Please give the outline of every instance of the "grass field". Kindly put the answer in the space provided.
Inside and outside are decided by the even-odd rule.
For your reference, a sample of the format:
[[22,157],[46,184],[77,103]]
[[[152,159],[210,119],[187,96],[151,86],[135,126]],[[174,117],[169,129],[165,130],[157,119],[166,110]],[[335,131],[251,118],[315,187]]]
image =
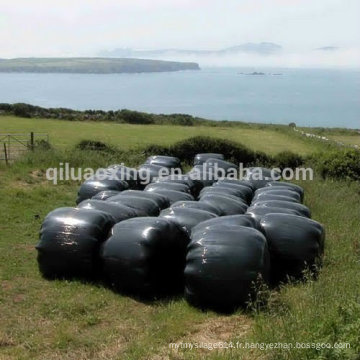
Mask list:
[[[311,208],[314,219],[324,224],[327,234],[324,264],[318,280],[288,285],[268,292],[269,302],[265,309],[242,311],[227,316],[209,312],[202,312],[190,306],[181,298],[151,303],[144,303],[115,293],[99,285],[74,281],[49,281],[42,279],[37,269],[35,245],[42,220],[49,211],[61,206],[74,206],[78,184],[52,185],[45,181],[41,170],[42,158],[35,153],[26,160],[15,163],[10,168],[0,167],[0,359],[152,359],[266,359],[359,359],[360,347],[360,221],[360,193],[358,183],[316,180],[300,183],[306,190],[305,204]],[[233,139],[256,149],[275,153],[284,149],[306,153],[315,150],[308,143],[294,137],[270,129],[245,131],[241,129],[186,128],[167,126],[147,126],[76,123],[64,121],[35,120],[0,117],[0,132],[19,130],[49,132],[52,142],[64,148],[70,148],[82,138],[97,139],[124,147],[130,147],[148,143],[170,143],[193,135],[204,134]],[[246,349],[209,350],[169,349],[169,343],[216,343],[225,341],[259,343],[327,343],[348,342],[351,349],[298,349],[286,350],[278,348],[272,350]],[[85,155],[90,163],[92,154]]]
[[[157,125],[141,125],[119,124],[100,122],[82,122],[42,119],[27,119],[8,116],[0,116],[0,133],[13,132],[44,132],[49,134],[51,143],[55,146],[66,148],[74,145],[84,139],[99,140],[106,143],[114,145],[119,148],[125,149],[131,147],[149,144],[170,144],[197,135],[204,135],[222,138],[243,143],[251,148],[273,154],[286,150],[290,150],[300,154],[308,154],[313,152],[315,145],[310,146],[306,140],[299,137],[292,136],[287,133],[274,130],[269,127],[262,129],[254,129],[230,127],[219,127],[199,126],[193,127]],[[317,146],[320,148],[321,144]]]

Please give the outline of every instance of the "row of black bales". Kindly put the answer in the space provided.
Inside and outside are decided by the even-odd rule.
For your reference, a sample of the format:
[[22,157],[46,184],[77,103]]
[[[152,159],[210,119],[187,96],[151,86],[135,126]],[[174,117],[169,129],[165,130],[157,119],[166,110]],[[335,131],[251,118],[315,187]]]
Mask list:
[[[117,291],[145,298],[151,298],[184,292],[187,300],[195,306],[223,311],[230,311],[244,305],[256,295],[256,284],[263,283],[274,285],[291,277],[301,279],[306,269],[317,270],[324,248],[324,230],[322,225],[311,219],[310,210],[303,204],[304,192],[300,186],[290,183],[275,181],[269,169],[260,169],[265,179],[259,180],[255,173],[259,168],[250,169],[245,180],[230,178],[215,179],[214,170],[222,169],[226,175],[237,169],[236,165],[226,161],[221,154],[197,154],[194,160],[194,166],[186,175],[172,175],[158,176],[164,173],[163,169],[182,168],[179,159],[167,156],[152,156],[136,170],[116,165],[107,168],[109,178],[102,179],[95,177],[84,182],[79,190],[76,208],[64,207],[50,212],[43,222],[40,232],[40,240],[37,246],[40,272],[47,278],[71,278],[78,277],[90,279],[102,277]],[[142,172],[141,180],[147,178],[149,183],[140,182],[136,172]],[[122,180],[110,178],[114,172],[121,175]]]

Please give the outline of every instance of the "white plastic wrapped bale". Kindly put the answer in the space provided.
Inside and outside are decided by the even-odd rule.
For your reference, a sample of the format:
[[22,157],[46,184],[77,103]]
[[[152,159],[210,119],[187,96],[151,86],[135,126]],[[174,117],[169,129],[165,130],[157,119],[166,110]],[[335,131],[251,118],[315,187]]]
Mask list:
[[104,274],[114,288],[119,291],[142,297],[151,297],[165,295],[178,291],[183,291],[183,274],[186,252],[186,247],[189,241],[187,234],[173,221],[162,218],[147,217],[130,219],[117,224],[113,227],[110,238],[102,245],[101,256],[103,263]]
[[324,249],[325,233],[323,226],[319,223],[313,220],[299,216],[287,214],[269,214],[262,217],[260,224],[268,241],[269,249],[272,261],[272,277],[275,282],[284,280],[288,277],[292,277],[299,278],[303,276],[303,271],[308,267],[316,272]]
[[215,218],[218,216],[208,211],[199,209],[191,208],[171,207],[160,212],[159,218],[160,217],[175,221],[185,231],[189,234],[191,233],[191,229],[198,224],[206,220]]
[[41,227],[40,234],[40,240],[36,247],[38,254],[37,258],[40,271],[46,278],[67,278],[80,277],[91,278],[99,275],[100,271],[99,262],[99,250],[100,244],[106,240],[115,221],[109,213],[93,209],[82,209],[65,207],[56,209],[47,215]]
[[248,301],[254,297],[255,284],[261,279],[267,283],[269,277],[270,265],[266,239],[260,231],[250,227],[234,225],[216,229],[212,228],[201,231],[196,231],[191,237],[186,259],[185,276],[185,296],[188,302],[198,307],[209,308],[219,311],[232,311],[241,306],[246,305]]

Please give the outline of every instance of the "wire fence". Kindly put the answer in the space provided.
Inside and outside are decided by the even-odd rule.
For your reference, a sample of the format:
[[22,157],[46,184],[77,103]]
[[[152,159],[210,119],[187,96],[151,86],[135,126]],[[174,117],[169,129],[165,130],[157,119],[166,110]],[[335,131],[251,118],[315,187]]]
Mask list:
[[46,133],[39,133],[32,132],[28,133],[0,133],[0,161],[4,161],[8,164],[10,162],[15,160],[25,152],[29,151],[34,150],[35,146],[42,141],[49,143],[49,135]]

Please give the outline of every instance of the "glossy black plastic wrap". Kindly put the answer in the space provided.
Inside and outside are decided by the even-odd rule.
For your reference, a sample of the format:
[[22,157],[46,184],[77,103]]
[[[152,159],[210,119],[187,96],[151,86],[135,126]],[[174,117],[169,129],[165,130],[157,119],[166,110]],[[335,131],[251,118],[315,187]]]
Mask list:
[[137,216],[137,212],[133,209],[127,206],[114,202],[99,200],[95,200],[91,199],[89,200],[85,200],[80,203],[77,207],[81,209],[91,209],[103,211],[111,215],[115,221],[117,223],[124,220],[135,217]]
[[181,168],[181,163],[180,159],[176,157],[159,155],[155,155],[147,158],[147,159],[144,164],[151,164],[165,167],[170,168]]
[[275,200],[286,201],[300,204],[299,200],[293,197],[288,196],[284,195],[280,195],[269,193],[269,194],[265,192],[253,197],[252,203],[259,201],[268,201]]
[[230,196],[234,197],[243,201],[243,202],[248,204],[248,200],[246,194],[240,190],[228,187],[214,186],[209,186],[211,187],[206,187],[202,189],[199,195],[199,199],[208,194],[213,194],[226,196]]
[[107,190],[122,191],[128,189],[129,187],[128,183],[124,181],[113,179],[98,179],[95,177],[85,181],[80,187],[78,192],[78,196],[76,202],[77,204],[84,200],[89,199],[96,195],[98,193]]
[[260,167],[256,167],[252,168],[247,169],[247,171],[245,178],[243,179],[250,181],[256,189],[257,189],[261,188],[265,186],[270,182],[277,181],[279,180],[278,176],[280,175],[279,173],[275,172],[272,173],[272,169],[265,168]]
[[148,198],[130,195],[116,195],[106,200],[106,201],[118,203],[129,207],[133,209],[137,212],[138,216],[158,216],[161,210],[158,204],[153,200]]
[[201,231],[196,231],[191,237],[191,241],[188,247],[188,253],[186,258],[185,277],[185,297],[191,304],[203,308],[209,308],[219,311],[231,311],[246,304],[252,297],[254,293],[255,285],[261,277],[266,282],[269,277],[269,256],[266,239],[261,232],[253,228],[237,225],[216,229],[212,228]]
[[214,228],[218,230],[225,229],[229,226],[244,226],[254,228],[260,231],[260,227],[254,218],[249,215],[241,214],[243,215],[233,215],[223,216],[207,220],[200,223],[192,228],[192,235],[197,231],[202,231],[208,228]]
[[262,206],[258,206],[256,207],[249,207],[246,212],[246,214],[248,214],[254,218],[257,222],[260,222],[263,216],[273,213],[284,214],[291,214],[301,216],[301,214],[297,211],[293,209],[281,208],[272,207],[268,206],[269,207]]
[[125,196],[132,196],[149,199],[155,201],[161,210],[169,207],[170,203],[169,199],[165,196],[154,192],[143,191],[139,190],[127,190],[122,192],[118,195]]
[[172,208],[178,207],[183,208],[193,208],[207,211],[212,213],[218,216],[222,216],[223,214],[220,208],[217,207],[208,203],[196,201],[179,201],[171,205]]
[[237,169],[238,171],[238,167],[237,165],[227,161],[219,159],[214,158],[210,158],[205,161],[206,168],[217,173],[222,176],[223,172],[217,172],[216,169],[221,170],[221,169],[225,171],[224,175],[232,174],[236,174]]
[[151,164],[143,164],[139,167],[138,171],[139,177],[139,181],[140,185],[142,188],[148,184],[153,182],[158,178],[160,177],[169,175],[169,169],[165,167],[157,165]]
[[170,182],[184,184],[188,186],[193,196],[198,196],[198,194],[203,187],[203,185],[201,182],[192,180],[190,176],[183,174],[185,175],[171,175],[157,179],[156,182]]
[[279,186],[283,188],[288,188],[297,192],[298,192],[301,198],[301,201],[303,201],[304,195],[304,189],[300,186],[292,183],[286,182],[272,181],[274,182],[271,182],[267,183],[266,187],[271,187],[278,188]]
[[107,168],[110,174],[114,174],[119,180],[124,180],[128,183],[130,188],[133,189],[137,189],[139,185],[138,177],[138,173],[137,169],[124,166],[125,165],[112,165]]
[[185,175],[188,176],[195,182],[200,184],[202,188],[204,187],[211,186],[215,181],[216,183],[216,177],[211,172],[204,169],[202,165],[196,165]]
[[233,178],[224,178],[218,180],[217,183],[221,184],[225,183],[226,184],[231,184],[245,186],[249,187],[253,192],[257,189],[255,187],[250,180],[240,180]]
[[256,190],[256,191],[254,195],[253,201],[258,200],[260,200],[263,195],[277,195],[290,197],[294,199],[300,203],[301,201],[301,197],[299,193],[295,191],[291,190],[287,188],[276,187],[267,187]]
[[190,187],[188,185],[180,183],[170,182],[156,182],[147,185],[144,190],[150,192],[157,189],[171,190],[183,192],[187,193],[191,193]]
[[155,189],[150,193],[157,193],[162,195],[168,198],[170,203],[170,205],[178,201],[191,201],[195,200],[193,196],[191,194],[183,192],[172,190],[166,189],[162,189],[158,188],[160,189]]
[[162,211],[159,216],[176,222],[183,229],[190,235],[192,228],[202,222],[206,220],[212,219],[218,216],[208,211],[194,208],[171,207]]
[[[104,190],[106,191],[102,191],[93,196],[91,199],[96,200],[103,200],[103,201],[108,199],[109,198],[113,196],[118,195],[122,192],[119,191],[111,190]],[[123,190],[126,191],[128,190]]]
[[251,205],[252,209],[254,207],[262,206],[260,207],[270,207],[290,209],[297,211],[302,215],[306,217],[311,218],[311,213],[309,208],[302,204],[298,203],[291,202],[279,200],[275,200],[261,201],[260,200],[253,202]]
[[201,165],[207,161],[205,160],[211,159],[209,158],[224,160],[224,156],[223,154],[215,153],[198,153],[200,154],[196,154],[194,158],[194,165]]
[[[276,281],[285,280],[287,276],[301,278],[306,267],[314,267],[319,261],[323,252],[324,247],[325,233],[323,226],[316,221],[303,217],[286,214],[269,214],[262,218],[260,224],[266,236],[272,261],[272,278]],[[312,268],[316,272],[318,268]]]
[[244,214],[247,210],[247,205],[240,199],[236,199],[233,197],[220,194],[216,194],[212,193],[213,194],[207,194],[202,196],[199,201],[208,203],[221,209],[223,215],[229,215]]
[[143,297],[150,297],[169,294],[175,291],[183,291],[183,275],[187,245],[189,241],[187,234],[173,221],[162,218],[147,217],[130,219],[117,224],[113,227],[110,238],[102,245],[101,254],[104,273],[114,288],[122,292]]
[[76,277],[89,278],[99,275],[99,250],[100,244],[106,240],[112,227],[115,223],[113,217],[109,214],[102,211],[91,209],[82,209],[65,207],[56,209],[47,215],[41,227],[40,234],[40,240],[36,247],[38,254],[37,258],[40,271],[46,278],[69,278]]
[[217,182],[213,184],[213,187],[218,188],[232,189],[238,191],[238,192],[240,195],[240,197],[244,199],[249,204],[251,201],[253,197],[253,192],[249,187],[242,185],[235,184],[229,183],[219,182]]

